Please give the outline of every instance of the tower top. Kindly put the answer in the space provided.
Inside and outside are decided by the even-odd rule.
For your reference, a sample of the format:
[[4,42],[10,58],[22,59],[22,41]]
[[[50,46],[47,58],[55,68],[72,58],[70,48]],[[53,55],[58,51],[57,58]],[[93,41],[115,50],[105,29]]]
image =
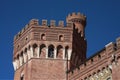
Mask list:
[[80,12],[77,13],[73,12],[72,14],[68,14],[68,16],[66,18],[66,22],[68,22],[72,20],[73,19],[79,19],[85,21],[86,20],[86,16],[85,15],[80,13]]

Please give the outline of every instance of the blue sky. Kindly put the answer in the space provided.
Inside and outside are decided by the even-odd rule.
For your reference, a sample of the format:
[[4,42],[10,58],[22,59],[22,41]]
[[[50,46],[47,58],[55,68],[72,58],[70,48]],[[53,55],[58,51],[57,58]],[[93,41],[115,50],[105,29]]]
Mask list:
[[57,20],[55,21],[62,20],[66,21],[66,16],[70,13],[75,12],[79,12],[84,13],[87,17],[86,36],[86,37],[88,44],[87,54],[88,58],[90,56],[101,49],[107,44],[112,41],[116,42],[115,41],[115,39],[120,36],[120,0],[0,0],[0,44],[0,80],[13,80],[13,76],[14,72],[12,64],[13,48],[13,38],[15,34],[19,31],[28,23],[30,19],[35,18],[39,19],[40,21],[43,19],[51,20],[52,19]]

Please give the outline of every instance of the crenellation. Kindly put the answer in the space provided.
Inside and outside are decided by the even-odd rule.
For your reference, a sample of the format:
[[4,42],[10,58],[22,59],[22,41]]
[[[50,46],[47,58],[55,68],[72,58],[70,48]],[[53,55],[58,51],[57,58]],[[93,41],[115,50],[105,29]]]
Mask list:
[[17,38],[17,33],[14,37],[14,42]]
[[64,21],[59,21],[58,26],[63,27],[64,27]]
[[25,26],[25,31],[29,26],[27,23]]
[[17,36],[20,37],[21,37],[21,31],[19,31]]
[[95,63],[99,60],[99,56],[95,56],[94,59],[93,64],[95,61]]
[[109,44],[105,45],[106,50],[107,54],[111,54],[114,50],[115,52],[116,45],[115,47],[115,43],[111,42]]
[[[86,70],[86,68],[90,68],[91,65],[93,65],[94,63],[98,63],[99,60],[98,61],[95,59],[103,58],[109,54],[107,54],[107,55],[105,54],[105,49],[102,50],[102,51],[99,51],[99,53],[97,53],[97,55],[94,56],[94,57],[88,60],[87,60],[87,62],[86,62],[86,67],[85,64],[82,64],[79,66],[80,68],[79,72],[75,71],[74,70],[77,70],[75,69],[73,70],[74,73],[71,75],[71,79],[70,80],[72,79],[72,76],[74,76],[77,75],[78,73],[82,73],[81,70],[83,71]],[[97,74],[96,74],[97,78],[102,79],[102,80],[107,77],[107,75],[110,75],[113,74],[109,70],[111,69],[108,70],[107,65],[101,65],[100,67],[96,68],[96,72]],[[94,78],[94,77],[90,77],[87,75],[86,76],[89,80],[90,78]],[[91,59],[93,59],[93,64],[90,64],[90,62],[92,62],[92,60]],[[103,73],[103,70],[105,70],[106,73]],[[94,72],[90,72],[90,74]],[[106,74],[106,76],[103,75]],[[111,44],[111,43],[110,43]],[[102,60],[102,59],[101,60]],[[95,71],[95,70],[94,71]],[[109,71],[109,72],[108,71]],[[82,76],[81,77],[82,77]],[[85,77],[85,76],[84,77]]]
[[42,22],[42,26],[47,26],[48,24],[47,25],[47,20],[43,19]]
[[72,16],[76,16],[77,15],[74,11],[71,15]]
[[32,25],[42,27],[44,28],[44,26],[47,26],[46,28],[50,28],[51,27],[56,28],[62,27],[63,28],[72,28],[72,23],[67,23],[66,27],[64,27],[65,25],[64,26],[64,21],[59,21],[58,26],[60,27],[57,27],[56,22],[55,20],[50,20],[50,27],[49,26],[48,25],[47,20],[44,19],[42,20],[42,24],[40,26],[37,19],[34,19],[30,20],[29,24],[26,24],[24,28],[22,28],[22,30],[17,33],[14,37],[14,41],[20,37],[31,25],[34,26]]
[[68,22],[72,20],[73,19],[80,19],[84,21],[86,20],[86,16],[85,15],[78,12],[78,13],[73,12],[73,13],[68,15],[66,19],[66,22]]
[[56,25],[56,21],[54,20],[50,20],[50,27],[55,27]]
[[27,25],[26,23],[25,27],[21,28],[23,29],[17,33],[14,37],[14,41],[20,37],[29,27],[28,23]]
[[22,34],[25,30],[25,28],[22,28],[21,33]]
[[[13,62],[14,70],[16,71],[15,74],[14,80],[21,80],[20,79],[20,75],[25,76],[24,79],[26,80],[30,80],[26,77],[35,76],[34,79],[40,79],[42,78],[47,79],[55,79],[80,80],[88,80],[86,79],[94,80],[98,80],[96,79],[103,80],[108,80],[108,77],[112,77],[112,71],[115,75],[116,72],[120,73],[118,69],[119,65],[120,58],[119,54],[120,42],[120,37],[116,39],[116,43],[110,42],[112,43],[107,44],[103,49],[99,51],[89,58],[86,58],[86,49],[87,44],[85,39],[85,35],[86,17],[85,15],[78,12],[78,13],[72,12],[74,13],[69,14],[66,19],[66,26],[64,25],[64,21],[59,21],[57,26],[55,20],[50,20],[50,25],[48,25],[47,20],[43,19],[41,24],[39,24],[38,19],[33,19],[26,25],[25,26],[18,34],[14,36],[14,49],[13,54],[14,52],[13,58]],[[113,64],[112,65],[112,60],[116,61],[117,65]],[[25,74],[30,74],[28,73],[32,74],[29,76]],[[34,78],[33,77],[31,77],[31,80],[32,80]],[[117,56],[111,56],[115,54]],[[19,79],[18,78],[19,75]]]
[[77,68],[73,70],[73,74],[77,73],[79,70]]
[[119,36],[116,40],[116,45],[118,50],[120,47],[120,38]]
[[[80,80],[85,79],[85,80],[88,79],[93,80],[94,79],[98,79],[103,80],[107,78],[108,76],[112,76],[110,75],[112,74],[110,70],[107,66],[107,65],[102,66],[104,67],[98,67],[93,71],[89,71],[89,69],[85,68],[82,70],[76,70],[75,68],[75,72],[73,69],[73,74],[71,75],[69,75],[69,80],[73,80],[75,75],[76,76],[78,75],[78,73],[79,75],[81,77],[77,79],[82,79]],[[90,68],[90,67],[89,66],[89,68]],[[92,68],[92,67],[91,66],[91,68]],[[80,73],[82,74],[80,74],[79,73]]]
[[86,66],[92,65],[91,64],[91,59],[90,59],[86,62]]
[[80,66],[80,70],[83,70],[85,66],[86,65],[82,64]]
[[36,26],[39,25],[39,20],[37,19],[31,19],[29,23],[29,26],[36,25]]
[[[106,54],[105,50],[101,52],[100,53],[101,58],[103,58],[107,55]],[[98,56],[99,56],[99,55],[98,54]]]
[[[93,65],[95,64],[93,63],[98,63],[99,61],[99,56],[101,53],[102,57],[101,58],[105,58],[103,57],[108,55],[105,55],[105,50],[101,50],[103,51],[99,51],[99,53],[96,53],[98,54],[88,60],[84,63],[79,66],[80,68],[80,72],[82,70],[83,71],[87,68],[88,68]],[[74,69],[75,70],[74,68],[73,73],[74,71],[73,75],[76,74],[78,72],[75,73]],[[103,59],[101,59],[101,60],[102,60]]]
[[71,17],[71,14],[67,14],[69,15],[65,18],[70,17]]
[[86,16],[85,15],[80,13],[79,11],[77,14],[79,16],[83,15],[81,16],[84,16],[86,19]]
[[71,27],[69,28],[73,27],[73,23],[69,22],[67,23],[67,27]]

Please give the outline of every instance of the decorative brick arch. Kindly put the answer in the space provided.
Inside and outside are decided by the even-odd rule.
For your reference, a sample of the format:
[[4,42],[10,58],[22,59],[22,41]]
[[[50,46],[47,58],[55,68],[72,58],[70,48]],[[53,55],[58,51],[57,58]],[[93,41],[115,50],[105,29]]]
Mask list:
[[19,57],[21,58],[19,58],[20,62],[20,66],[23,65],[24,61],[23,55],[23,51],[22,50]]
[[19,54],[18,54],[16,59],[17,69],[18,69],[20,65]]
[[69,46],[65,46],[65,58],[68,58],[68,54]]
[[28,57],[27,50],[29,49],[25,48],[24,52],[23,56],[24,54],[24,62],[27,62],[28,61]]
[[40,58],[45,58],[46,56],[46,45],[45,44],[41,44],[40,47],[40,54],[39,52]]
[[63,46],[59,45],[57,47],[57,58],[63,58]]
[[50,44],[48,47],[48,58],[54,58],[54,47],[55,49],[54,45]]
[[37,57],[37,49],[38,45],[35,43],[32,45],[33,49],[33,57]]

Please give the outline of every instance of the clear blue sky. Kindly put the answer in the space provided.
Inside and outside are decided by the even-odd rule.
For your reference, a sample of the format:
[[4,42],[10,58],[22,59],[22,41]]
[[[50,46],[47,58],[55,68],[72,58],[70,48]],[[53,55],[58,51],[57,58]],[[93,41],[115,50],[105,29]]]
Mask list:
[[68,13],[75,12],[79,12],[84,13],[87,17],[86,36],[88,44],[87,54],[88,58],[90,56],[101,49],[107,44],[112,41],[115,41],[116,38],[120,36],[120,0],[0,0],[0,44],[0,80],[13,80],[13,76],[14,72],[12,63],[13,49],[13,38],[15,34],[19,31],[28,23],[30,19],[35,18],[39,19],[40,21],[43,19],[48,19],[48,20],[52,19],[59,20],[64,20],[65,22],[65,19],[68,14]]

